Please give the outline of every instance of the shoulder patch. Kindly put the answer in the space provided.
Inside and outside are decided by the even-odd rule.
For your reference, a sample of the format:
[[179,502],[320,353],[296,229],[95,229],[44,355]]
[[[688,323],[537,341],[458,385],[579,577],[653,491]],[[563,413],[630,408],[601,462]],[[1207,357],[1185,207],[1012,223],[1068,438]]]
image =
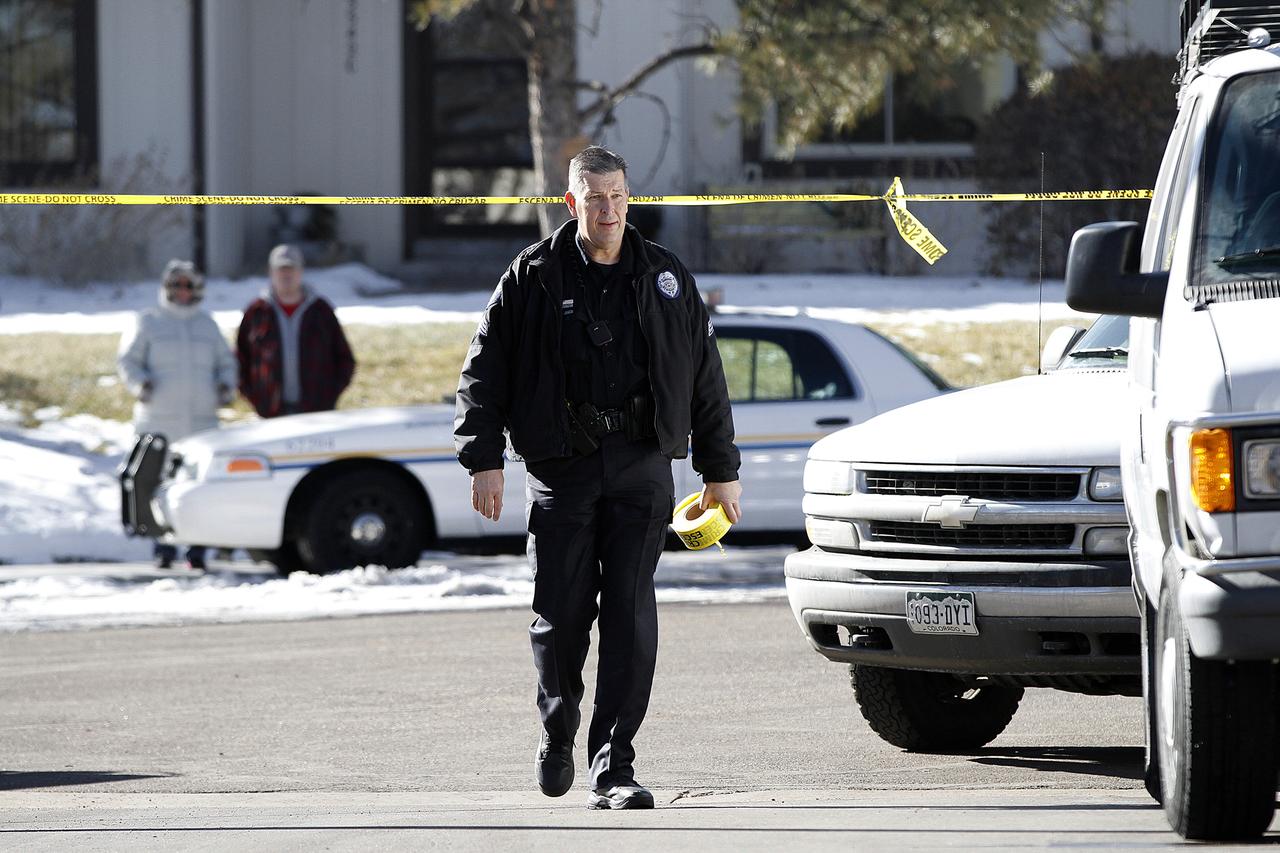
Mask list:
[[707,330],[707,337],[711,337],[714,336],[714,328],[712,320],[708,317]]
[[679,284],[675,275],[670,270],[666,270],[659,274],[656,280],[656,286],[661,295],[668,299],[674,299],[678,297],[680,292]]

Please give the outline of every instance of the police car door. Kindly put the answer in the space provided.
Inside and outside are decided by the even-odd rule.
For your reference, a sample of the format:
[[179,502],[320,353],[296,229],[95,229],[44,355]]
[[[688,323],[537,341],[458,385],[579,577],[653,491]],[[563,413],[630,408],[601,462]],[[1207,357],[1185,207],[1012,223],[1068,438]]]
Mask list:
[[[813,331],[801,328],[717,322],[716,333],[733,410],[737,444],[743,457],[740,475],[744,491],[744,519],[738,530],[803,532],[803,472],[807,451],[814,441],[835,430],[866,419],[875,413],[873,403],[855,387],[851,375],[826,339]],[[689,470],[688,492],[700,488],[696,476]]]

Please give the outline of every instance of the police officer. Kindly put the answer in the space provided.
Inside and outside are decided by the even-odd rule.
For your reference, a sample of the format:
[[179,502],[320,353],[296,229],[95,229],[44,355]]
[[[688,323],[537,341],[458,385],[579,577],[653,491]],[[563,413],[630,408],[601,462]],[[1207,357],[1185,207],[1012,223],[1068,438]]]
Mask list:
[[504,449],[507,442],[527,466],[528,552],[534,578],[532,641],[543,730],[534,768],[542,793],[555,797],[568,792],[574,780],[573,754],[591,626],[599,615],[600,647],[594,711],[586,742],[590,774],[589,808],[653,808],[653,795],[635,781],[632,742],[647,710],[657,652],[657,618],[653,577],[674,503],[671,459],[685,457],[692,447],[693,465],[704,480],[703,508],[718,500],[732,522],[740,517],[739,460],[725,380],[711,322],[692,277],[676,257],[626,224],[628,192],[624,159],[593,145],[572,158],[565,200],[574,219],[518,255],[501,278],[481,320],[460,375],[454,439],[461,464],[471,473],[473,509],[496,522],[502,511]]

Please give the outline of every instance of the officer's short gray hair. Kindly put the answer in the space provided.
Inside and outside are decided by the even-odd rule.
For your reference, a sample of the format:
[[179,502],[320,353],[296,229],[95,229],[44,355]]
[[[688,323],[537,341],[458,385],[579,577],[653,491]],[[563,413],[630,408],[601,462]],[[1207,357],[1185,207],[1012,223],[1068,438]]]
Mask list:
[[620,156],[600,146],[591,146],[581,150],[569,163],[569,190],[577,196],[585,186],[585,173],[604,175],[617,171],[622,171],[625,183],[627,166],[626,161]]

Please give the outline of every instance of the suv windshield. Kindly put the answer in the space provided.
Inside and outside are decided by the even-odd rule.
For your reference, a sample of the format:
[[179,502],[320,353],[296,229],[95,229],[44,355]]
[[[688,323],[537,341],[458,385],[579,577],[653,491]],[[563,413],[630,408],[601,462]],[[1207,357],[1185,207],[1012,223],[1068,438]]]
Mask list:
[[1210,133],[1205,158],[1205,188],[1199,210],[1195,261],[1196,283],[1206,285],[1280,277],[1280,73],[1266,72],[1241,77],[1227,85]]
[[1060,364],[1061,368],[1095,367],[1099,366],[1122,367],[1127,366],[1129,323],[1129,317],[1103,315],[1097,319],[1090,328],[1068,352]]

